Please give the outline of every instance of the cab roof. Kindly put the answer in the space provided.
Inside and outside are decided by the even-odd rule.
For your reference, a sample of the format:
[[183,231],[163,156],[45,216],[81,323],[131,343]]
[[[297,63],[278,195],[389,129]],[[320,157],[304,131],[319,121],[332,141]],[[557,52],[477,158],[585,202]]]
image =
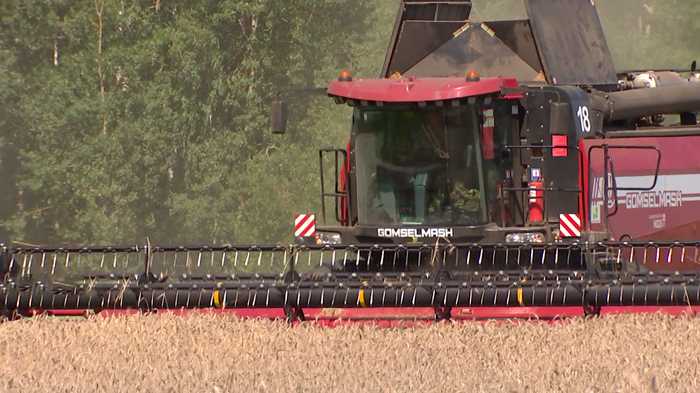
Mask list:
[[400,79],[360,79],[349,81],[332,80],[327,90],[328,95],[352,100],[390,102],[424,102],[457,99],[496,93],[500,93],[502,88],[519,88],[516,78],[492,78],[484,79],[474,82],[469,82],[464,78],[420,78],[408,77]]

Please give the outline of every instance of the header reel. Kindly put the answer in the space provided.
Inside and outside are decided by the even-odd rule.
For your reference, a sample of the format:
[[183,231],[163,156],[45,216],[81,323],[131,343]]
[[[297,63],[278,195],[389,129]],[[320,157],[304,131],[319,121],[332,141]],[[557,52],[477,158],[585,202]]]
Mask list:
[[0,286],[1,304],[5,315],[32,315],[39,311],[60,310],[138,310],[146,312],[163,309],[281,309],[289,320],[304,319],[304,309],[433,308],[437,319],[449,319],[452,308],[507,307],[581,307],[593,313],[605,306],[700,306],[700,273],[696,266],[700,243],[619,243],[509,245],[444,244],[354,247],[314,246],[233,246],[159,247],[155,246],[63,248],[6,248],[2,259],[9,262],[5,280]]

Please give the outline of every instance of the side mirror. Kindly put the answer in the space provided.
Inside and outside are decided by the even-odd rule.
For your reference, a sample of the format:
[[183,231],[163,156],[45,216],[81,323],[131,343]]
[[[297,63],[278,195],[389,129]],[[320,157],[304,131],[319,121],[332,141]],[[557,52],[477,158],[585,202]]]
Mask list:
[[550,104],[550,134],[557,135],[564,135],[568,134],[568,130],[570,125],[570,107],[568,103],[562,103],[554,102]]
[[283,101],[273,101],[271,107],[271,127],[272,133],[280,134],[284,134],[286,130],[287,114],[287,103]]

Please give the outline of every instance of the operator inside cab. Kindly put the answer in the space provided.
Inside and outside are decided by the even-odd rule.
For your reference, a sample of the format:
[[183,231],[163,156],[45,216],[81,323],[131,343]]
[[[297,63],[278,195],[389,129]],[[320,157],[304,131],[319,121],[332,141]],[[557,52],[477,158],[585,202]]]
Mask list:
[[[445,170],[438,172],[430,192],[429,216],[442,218],[442,220],[471,222],[479,218],[470,216],[478,213],[480,208],[478,178],[478,173],[470,164],[473,152],[473,145],[464,146],[457,143],[446,144],[445,149],[440,155],[445,161]],[[432,111],[425,113],[425,124],[430,132],[437,130],[444,130],[445,140],[458,141],[460,135],[459,116],[449,116],[444,112]]]
[[486,222],[485,203],[482,192],[483,184],[481,149],[479,142],[479,122],[474,105],[466,105],[462,107],[434,108],[417,110],[408,108],[356,108],[356,140],[355,138],[359,217],[360,224],[383,225],[478,225]]

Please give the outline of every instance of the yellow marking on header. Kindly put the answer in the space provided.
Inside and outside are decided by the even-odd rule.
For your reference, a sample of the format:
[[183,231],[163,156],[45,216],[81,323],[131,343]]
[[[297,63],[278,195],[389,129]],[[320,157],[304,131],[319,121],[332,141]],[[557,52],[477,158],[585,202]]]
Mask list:
[[[218,289],[214,291],[213,296],[214,306],[215,304],[216,308],[223,308],[220,299],[220,294],[219,296],[220,289],[219,291]],[[222,283],[220,282],[216,284],[220,286]]]
[[488,26],[484,23],[482,23],[481,26],[481,28],[485,31],[491,36],[495,36],[495,31],[493,30]]
[[471,23],[465,23],[463,26],[456,30],[453,34],[454,37],[456,37],[463,33],[465,31],[469,29],[471,25],[469,24]]

